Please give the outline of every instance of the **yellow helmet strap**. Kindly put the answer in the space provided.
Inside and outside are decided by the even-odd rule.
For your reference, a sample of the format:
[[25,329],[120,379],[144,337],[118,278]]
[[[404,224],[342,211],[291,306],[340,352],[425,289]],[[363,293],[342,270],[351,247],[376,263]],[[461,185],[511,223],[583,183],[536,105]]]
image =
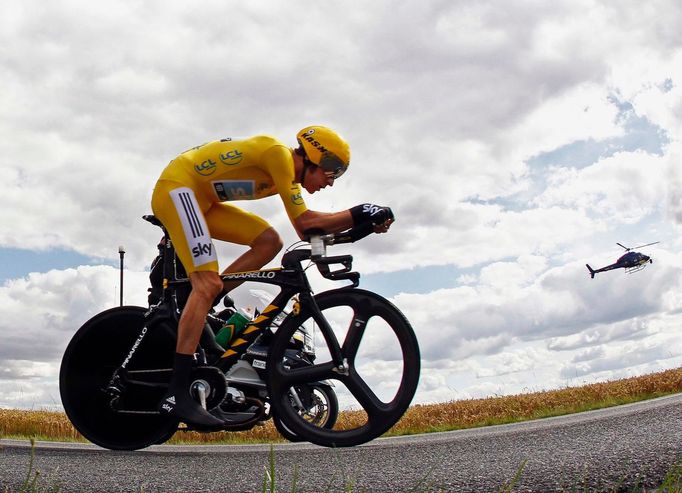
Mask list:
[[315,166],[304,153],[303,158],[303,168],[302,170],[300,184],[304,186],[304,182],[306,174],[308,170],[311,166]]

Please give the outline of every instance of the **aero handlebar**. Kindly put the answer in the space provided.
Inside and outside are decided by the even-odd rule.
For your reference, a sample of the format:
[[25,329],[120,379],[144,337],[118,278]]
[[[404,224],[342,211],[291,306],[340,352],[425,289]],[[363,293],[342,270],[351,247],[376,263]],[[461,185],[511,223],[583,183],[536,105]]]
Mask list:
[[[326,247],[330,245],[348,243],[352,243],[365,237],[374,232],[374,226],[370,223],[364,223],[341,233],[318,235],[311,235],[309,239],[311,246],[310,255],[310,259],[315,262],[321,274],[328,279],[337,280],[350,280],[356,287],[359,283],[359,273],[355,272],[351,272],[352,266],[352,255],[330,256],[326,256]],[[343,267],[335,271],[330,271],[330,265],[339,264]]]

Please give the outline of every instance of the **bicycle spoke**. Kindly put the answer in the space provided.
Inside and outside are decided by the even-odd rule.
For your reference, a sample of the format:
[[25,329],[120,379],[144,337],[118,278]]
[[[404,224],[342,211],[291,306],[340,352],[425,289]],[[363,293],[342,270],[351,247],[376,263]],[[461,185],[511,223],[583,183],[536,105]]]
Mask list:
[[333,371],[336,367],[333,362],[328,362],[322,364],[300,368],[284,369],[278,369],[278,372],[281,377],[282,382],[289,386],[304,383],[309,383],[336,377],[339,376]]
[[344,342],[342,351],[345,357],[352,363],[355,359],[369,319],[372,316],[366,312],[370,310],[357,309],[354,313]]
[[350,391],[367,414],[370,423],[373,417],[378,416],[387,411],[390,410],[391,406],[384,403],[378,398],[374,392],[366,383],[359,374],[353,371],[349,378],[343,380]]

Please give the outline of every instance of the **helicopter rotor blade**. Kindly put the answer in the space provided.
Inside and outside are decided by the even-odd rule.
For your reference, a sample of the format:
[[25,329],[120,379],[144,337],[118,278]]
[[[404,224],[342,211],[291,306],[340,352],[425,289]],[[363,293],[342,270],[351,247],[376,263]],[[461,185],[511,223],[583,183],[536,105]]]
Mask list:
[[627,251],[629,251],[632,249],[625,246],[620,243],[616,242],[618,243],[615,243]]
[[649,246],[660,243],[659,241],[651,243],[643,245],[641,245],[633,248],[641,248]]

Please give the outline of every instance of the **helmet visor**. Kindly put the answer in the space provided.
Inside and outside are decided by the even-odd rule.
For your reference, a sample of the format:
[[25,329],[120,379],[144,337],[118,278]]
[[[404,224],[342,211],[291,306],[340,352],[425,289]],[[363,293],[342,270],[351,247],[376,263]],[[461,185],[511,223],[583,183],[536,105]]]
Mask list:
[[339,177],[345,173],[347,166],[340,158],[331,153],[327,152],[321,156],[319,165],[327,175],[335,179],[339,178]]

